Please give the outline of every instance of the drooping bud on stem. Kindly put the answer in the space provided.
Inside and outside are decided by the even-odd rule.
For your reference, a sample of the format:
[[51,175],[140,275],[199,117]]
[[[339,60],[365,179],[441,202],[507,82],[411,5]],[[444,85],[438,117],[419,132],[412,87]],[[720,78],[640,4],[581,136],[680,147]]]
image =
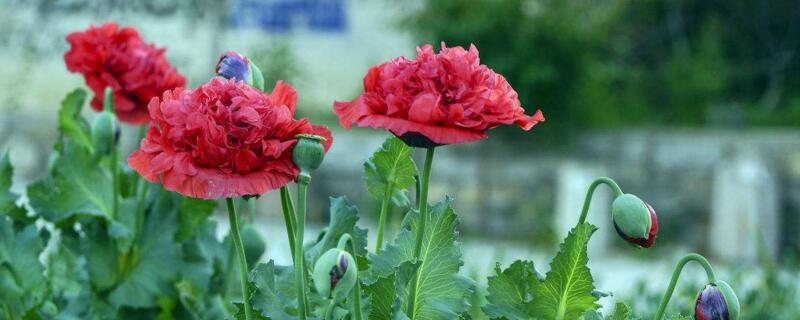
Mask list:
[[297,142],[293,150],[293,160],[300,170],[300,177],[297,179],[306,179],[310,180],[310,172],[318,168],[321,164],[324,158],[325,154],[324,148],[322,144],[326,139],[322,136],[310,134],[299,134],[296,136]]
[[731,287],[725,281],[716,281],[705,286],[697,295],[695,309],[695,320],[712,320],[716,319],[727,320],[737,320],[739,316],[740,307],[738,299]]
[[337,302],[343,301],[348,295],[354,286],[357,280],[357,266],[355,261],[351,254],[344,250],[337,248],[332,248],[323,254],[316,262],[312,276],[316,290],[319,294],[327,299],[333,299]]
[[644,248],[649,248],[654,244],[658,229],[658,224],[657,217],[653,208],[633,194],[624,194],[617,197],[612,204],[612,217],[615,229],[620,236],[626,241],[637,246]]

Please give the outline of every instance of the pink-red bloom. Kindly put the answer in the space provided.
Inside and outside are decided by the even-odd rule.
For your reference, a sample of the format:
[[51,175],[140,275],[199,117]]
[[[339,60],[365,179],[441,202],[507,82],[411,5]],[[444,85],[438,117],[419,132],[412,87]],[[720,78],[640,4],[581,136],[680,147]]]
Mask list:
[[152,98],[160,96],[164,91],[185,86],[185,80],[166,59],[163,48],[160,49],[143,41],[136,29],[129,27],[119,28],[116,23],[111,22],[98,26],[91,26],[86,30],[69,34],[66,38],[71,47],[64,57],[68,71],[82,73],[87,84],[95,95],[90,105],[97,111],[101,111],[103,107],[103,93],[106,86],[113,88],[115,111],[120,121],[135,124],[142,124],[149,121],[147,106]]
[[326,127],[313,125],[306,119],[294,119],[297,96],[296,91],[289,85],[279,81],[270,95],[234,79],[227,80],[218,77],[193,90],[177,89],[165,92],[161,99],[153,99],[148,106],[152,123],[139,148],[127,159],[130,166],[150,182],[161,182],[166,189],[191,197],[210,199],[262,194],[291,182],[298,176],[299,170],[292,160],[292,148],[296,142],[295,136],[300,133],[321,135],[327,139],[323,144],[326,152],[332,141],[331,133]]
[[349,129],[353,123],[363,127],[384,128],[413,146],[422,147],[469,142],[486,137],[486,131],[500,125],[516,124],[524,130],[529,130],[538,122],[545,121],[539,110],[532,116],[525,115],[516,92],[503,77],[480,63],[478,51],[473,45],[467,50],[461,47],[448,48],[442,43],[441,51],[435,54],[430,44],[417,49],[417,58],[412,60],[400,57],[371,68],[363,80],[364,92],[351,102],[334,102],[334,109],[342,126]]

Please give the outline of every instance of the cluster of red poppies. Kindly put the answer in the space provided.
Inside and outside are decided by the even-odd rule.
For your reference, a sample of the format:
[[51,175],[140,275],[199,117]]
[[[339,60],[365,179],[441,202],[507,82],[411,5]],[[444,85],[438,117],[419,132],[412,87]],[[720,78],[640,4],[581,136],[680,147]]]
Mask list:
[[[291,151],[298,134],[314,134],[326,137],[325,150],[329,148],[332,138],[327,127],[312,125],[308,120],[293,118],[298,95],[291,86],[279,81],[271,93],[266,93],[250,85],[237,76],[217,77],[194,89],[184,89],[185,80],[165,59],[164,50],[144,42],[135,29],[118,27],[114,22],[70,34],[67,38],[72,47],[64,57],[70,71],[81,73],[95,94],[92,107],[101,110],[103,89],[110,86],[114,91],[115,111],[123,122],[138,124],[150,122],[150,126],[138,149],[127,159],[130,166],[149,181],[162,183],[166,189],[188,196],[207,199],[261,194],[280,187],[297,178],[299,170],[292,160]],[[371,68],[364,79],[364,92],[351,102],[334,102],[334,109],[343,127],[348,128],[354,123],[360,126],[387,129],[413,147],[428,147],[473,141],[487,136],[486,131],[500,125],[516,124],[526,131],[544,119],[539,110],[532,116],[525,115],[516,93],[505,78],[480,63],[477,48],[447,47],[443,45],[437,54],[429,44],[417,49],[417,59],[400,57]],[[247,59],[237,54],[221,58],[217,70],[226,71],[220,75],[250,75]]]

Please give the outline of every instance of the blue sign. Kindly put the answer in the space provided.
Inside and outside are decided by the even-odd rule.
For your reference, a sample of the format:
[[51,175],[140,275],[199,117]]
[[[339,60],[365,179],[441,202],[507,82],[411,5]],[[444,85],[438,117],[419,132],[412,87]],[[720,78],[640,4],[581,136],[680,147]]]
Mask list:
[[235,27],[257,27],[264,30],[274,32],[286,32],[296,28],[307,28],[312,30],[328,32],[340,32],[346,30],[345,0],[233,0],[232,5],[232,22]]

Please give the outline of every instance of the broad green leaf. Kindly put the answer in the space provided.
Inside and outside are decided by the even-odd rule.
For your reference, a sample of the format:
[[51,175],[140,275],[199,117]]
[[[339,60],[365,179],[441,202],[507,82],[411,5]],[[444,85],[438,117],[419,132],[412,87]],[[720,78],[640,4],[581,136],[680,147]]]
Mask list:
[[624,302],[620,301],[618,301],[615,305],[615,307],[614,312],[606,319],[613,320],[627,320],[631,317],[629,308]]
[[110,294],[109,300],[113,305],[121,307],[144,308],[156,307],[158,297],[170,295],[172,291],[172,282],[177,277],[178,271],[175,267],[181,265],[182,251],[179,243],[174,241],[174,237],[177,227],[177,210],[167,211],[153,210],[147,215],[141,237],[134,247],[131,252],[122,257],[123,265],[119,283]]
[[44,267],[37,258],[44,249],[44,244],[37,229],[34,225],[28,225],[17,229],[11,220],[6,217],[0,216],[0,306],[6,306],[11,313],[19,316],[28,312],[42,303],[46,287],[44,272]]
[[[449,198],[444,201],[436,204],[430,208],[425,230],[417,275],[419,276],[413,310],[408,317],[414,319],[455,319],[469,307],[468,300],[475,285],[471,280],[458,274],[462,263],[460,245],[457,241],[457,234],[458,219],[452,207],[452,200]],[[418,213],[412,213],[407,216],[403,228],[394,243],[390,244],[378,255],[372,257],[371,279],[385,277],[395,272],[395,268],[405,262],[414,260],[413,251],[417,229]],[[407,305],[408,293],[404,291],[402,302]]]
[[415,184],[414,176],[417,175],[417,170],[412,158],[413,149],[409,147],[398,138],[393,137],[386,140],[380,149],[375,152],[364,164],[364,180],[367,186],[368,191],[375,199],[382,200],[387,192],[390,192],[392,199],[396,206],[407,206],[409,202],[407,195],[407,189]]
[[88,220],[81,223],[81,227],[85,236],[80,238],[80,251],[86,256],[86,269],[89,275],[90,281],[94,287],[100,290],[104,290],[112,288],[117,281],[119,270],[121,269],[119,255],[116,245],[110,237],[108,232],[103,224],[98,220]]
[[406,286],[413,277],[419,265],[420,264],[407,261],[395,268],[395,271],[386,276],[375,279],[369,279],[367,284],[362,286],[364,293],[369,297],[370,301],[369,312],[364,314],[368,319],[375,320],[404,318],[408,318],[402,311],[402,297],[406,291]]
[[[223,278],[229,276],[233,279],[229,280],[235,283],[238,279],[235,274],[227,275],[223,274],[228,270],[226,267],[230,246],[216,239],[216,230],[217,226],[214,221],[206,221],[206,223],[198,227],[191,238],[181,243],[184,252],[182,266],[179,271],[181,278],[190,282],[193,286],[201,288],[208,288],[212,285],[211,281],[214,276],[215,272],[220,273]],[[232,266],[231,270],[236,271],[235,266]],[[233,258],[232,262],[236,263]]]
[[85,149],[90,153],[94,153],[94,147],[91,138],[90,127],[87,121],[80,114],[86,99],[86,92],[82,89],[75,89],[66,96],[62,101],[58,116],[59,130],[68,138],[73,141],[78,145]]
[[194,230],[205,222],[218,206],[218,202],[214,200],[206,200],[187,197],[183,197],[181,201],[179,212],[179,221],[178,230],[176,236],[176,240],[183,241],[191,237]]
[[588,266],[587,244],[596,227],[587,223],[583,223],[572,229],[567,237],[561,245],[559,252],[550,264],[551,269],[543,282],[533,282],[533,302],[529,313],[535,317],[546,319],[577,319],[587,310],[595,310],[600,307],[596,302],[598,298],[591,294],[594,288],[592,275]]
[[327,250],[336,246],[341,236],[346,233],[350,234],[355,244],[357,256],[364,257],[367,255],[366,244],[367,246],[367,230],[357,227],[356,224],[359,219],[357,215],[357,209],[353,206],[349,204],[347,198],[343,197],[330,198],[330,219],[329,224],[322,238],[312,246],[306,250],[306,261],[310,268],[313,267],[313,263]]
[[691,316],[687,316],[679,314],[671,314],[673,315],[669,315],[665,316],[665,319],[670,320],[691,320],[695,319]]
[[72,143],[65,143],[62,154],[57,161],[54,176],[46,178],[28,187],[27,193],[30,205],[36,212],[46,220],[59,225],[67,222],[74,218],[86,216],[109,217],[112,205],[112,198],[111,177],[105,167],[100,164],[99,159],[88,152]]
[[535,271],[533,262],[517,260],[510,265],[507,269],[501,271],[499,263],[495,267],[495,271],[496,275],[488,278],[488,287],[487,304],[482,308],[487,316],[493,319],[518,319],[531,318],[526,312],[530,307],[532,299],[531,289],[534,282],[538,282]]

